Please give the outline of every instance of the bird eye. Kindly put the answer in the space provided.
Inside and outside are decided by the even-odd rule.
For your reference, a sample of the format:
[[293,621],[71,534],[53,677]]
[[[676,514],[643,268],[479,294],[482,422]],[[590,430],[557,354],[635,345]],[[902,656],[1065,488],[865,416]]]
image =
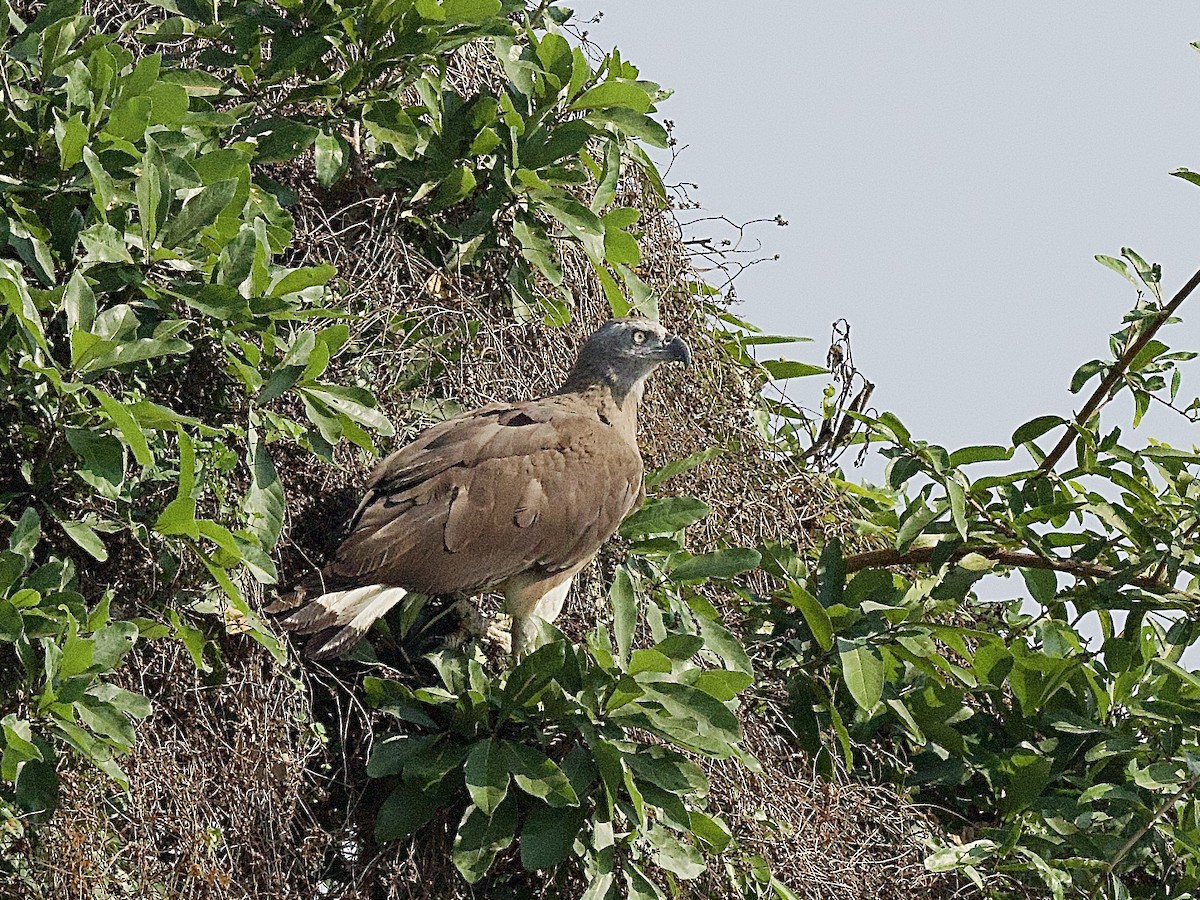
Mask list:
[[647,339],[647,332],[642,330],[633,331],[632,338],[634,344],[639,345],[644,344]]

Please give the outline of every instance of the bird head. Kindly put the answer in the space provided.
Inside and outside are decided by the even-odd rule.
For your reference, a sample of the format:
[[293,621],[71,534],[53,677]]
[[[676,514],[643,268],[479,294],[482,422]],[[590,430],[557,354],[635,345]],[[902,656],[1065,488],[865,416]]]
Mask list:
[[689,346],[682,338],[672,334],[658,322],[637,316],[609,320],[587,339],[562,391],[582,390],[598,383],[608,384],[619,403],[632,390],[637,389],[639,395],[642,383],[661,363],[680,362],[686,367],[691,365],[692,355]]

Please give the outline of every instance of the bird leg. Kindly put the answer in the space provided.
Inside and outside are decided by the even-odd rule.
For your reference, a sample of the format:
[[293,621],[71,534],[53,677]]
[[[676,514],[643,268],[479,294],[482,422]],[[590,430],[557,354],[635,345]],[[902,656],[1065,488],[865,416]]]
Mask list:
[[530,597],[527,591],[513,592],[506,596],[506,604],[512,616],[512,645],[514,657],[518,657],[536,648],[543,623],[553,623],[560,613],[573,581],[573,575],[554,586],[539,596]]

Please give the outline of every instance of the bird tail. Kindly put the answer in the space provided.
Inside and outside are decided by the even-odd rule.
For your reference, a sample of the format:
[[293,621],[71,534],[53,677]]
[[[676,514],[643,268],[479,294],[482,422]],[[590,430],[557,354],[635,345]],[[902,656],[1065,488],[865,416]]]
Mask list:
[[287,612],[279,622],[289,631],[312,635],[305,647],[305,655],[315,660],[326,659],[344,654],[363,638],[373,623],[407,595],[408,591],[399,587],[377,584],[324,592],[308,599],[312,589],[303,584],[268,607],[269,612]]

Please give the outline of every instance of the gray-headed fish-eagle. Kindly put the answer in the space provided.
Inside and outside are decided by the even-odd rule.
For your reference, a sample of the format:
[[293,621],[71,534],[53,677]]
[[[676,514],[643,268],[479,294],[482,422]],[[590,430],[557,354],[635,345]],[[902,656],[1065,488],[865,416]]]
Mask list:
[[327,564],[281,597],[271,610],[291,610],[281,622],[288,630],[311,635],[305,653],[320,660],[350,651],[374,622],[411,592],[427,595],[468,595],[491,589],[502,593],[512,621],[512,647],[517,654],[531,646],[541,623],[558,617],[575,575],[584,568],[642,497],[643,464],[636,439],[638,409],[647,377],[664,361],[692,362],[687,343],[650,319],[629,317],[608,321],[586,341],[562,387],[547,397],[514,403],[494,403],[430,427],[375,466],[345,537]]

